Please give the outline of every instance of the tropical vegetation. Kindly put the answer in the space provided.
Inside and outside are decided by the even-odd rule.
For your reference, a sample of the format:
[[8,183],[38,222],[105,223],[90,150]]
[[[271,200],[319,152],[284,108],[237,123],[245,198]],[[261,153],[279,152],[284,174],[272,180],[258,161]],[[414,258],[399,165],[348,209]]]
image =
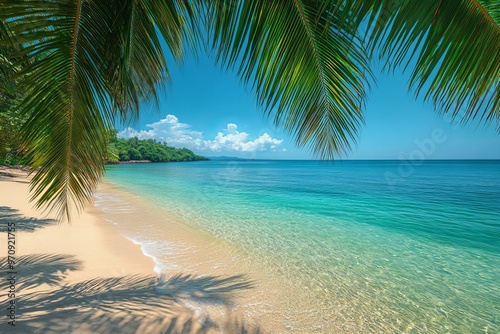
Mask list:
[[136,137],[127,139],[119,138],[113,135],[108,144],[108,150],[107,163],[115,163],[142,160],[146,160],[152,162],[180,162],[193,161],[208,160],[207,158],[195,154],[190,150],[186,148],[177,148],[170,146],[168,146],[166,142],[160,143],[153,139],[139,139]]
[[[26,114],[22,115],[20,108],[21,103],[24,97],[24,90],[19,85],[17,81],[9,75],[9,70],[12,66],[12,62],[10,59],[15,52],[13,45],[0,45],[0,164],[8,164],[15,165],[20,163],[24,163],[27,159],[23,158],[22,143],[19,135],[22,126],[27,118]],[[0,22],[0,40],[7,37],[7,33],[1,21]]]
[[[16,82],[24,97],[17,109],[23,122],[20,131],[23,149],[31,165],[38,169],[31,182],[32,196],[38,207],[48,206],[69,217],[69,204],[75,202],[80,209],[90,200],[92,193],[103,174],[107,150],[107,131],[113,127],[116,119],[138,118],[141,102],[158,99],[157,89],[170,79],[164,52],[170,52],[179,63],[186,52],[212,51],[219,63],[236,73],[244,83],[252,86],[258,104],[268,117],[295,137],[297,145],[308,147],[320,157],[329,158],[348,152],[363,121],[363,107],[370,85],[375,82],[371,69],[376,60],[381,61],[387,71],[400,67],[410,73],[409,89],[433,104],[438,113],[448,113],[457,121],[466,122],[473,119],[498,125],[500,117],[500,6],[497,0],[241,0],[113,0],[101,1],[79,0],[0,0],[1,54],[1,70],[9,82]],[[165,40],[168,50],[162,50],[161,40]]]

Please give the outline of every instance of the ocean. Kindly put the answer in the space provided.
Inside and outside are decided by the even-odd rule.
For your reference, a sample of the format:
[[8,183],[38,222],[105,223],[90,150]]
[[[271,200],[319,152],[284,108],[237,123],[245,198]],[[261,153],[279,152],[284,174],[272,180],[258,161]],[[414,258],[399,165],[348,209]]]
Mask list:
[[[144,253],[154,258],[157,272],[164,275],[174,272],[203,275],[208,273],[249,275],[256,287],[237,308],[250,321],[271,329],[267,332],[286,333],[500,333],[500,161],[334,161],[288,161],[256,160],[214,161],[199,162],[115,165],[107,167],[105,182],[123,192],[97,191],[95,203],[126,237],[141,245]],[[191,303],[198,313],[210,312],[206,301]],[[143,200],[148,209],[127,197],[126,193]]]

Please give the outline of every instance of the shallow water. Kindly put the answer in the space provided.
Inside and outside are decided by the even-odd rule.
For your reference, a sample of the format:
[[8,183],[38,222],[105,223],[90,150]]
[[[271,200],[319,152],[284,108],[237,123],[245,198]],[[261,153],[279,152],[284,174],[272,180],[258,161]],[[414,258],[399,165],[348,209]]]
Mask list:
[[[272,332],[329,333],[333,332],[500,333],[500,180],[500,161],[432,161],[410,166],[397,161],[358,161],[329,163],[312,161],[209,161],[190,163],[147,164],[109,166],[106,181],[140,197],[159,210],[153,213],[145,213],[124,195],[103,191],[97,192],[96,203],[127,237],[142,244],[144,252],[155,258],[158,272],[181,271],[202,272],[209,268],[218,272],[246,273],[261,283],[239,308],[247,316],[268,325]],[[179,223],[177,229],[162,221],[162,214]],[[196,241],[190,236],[200,233]]]

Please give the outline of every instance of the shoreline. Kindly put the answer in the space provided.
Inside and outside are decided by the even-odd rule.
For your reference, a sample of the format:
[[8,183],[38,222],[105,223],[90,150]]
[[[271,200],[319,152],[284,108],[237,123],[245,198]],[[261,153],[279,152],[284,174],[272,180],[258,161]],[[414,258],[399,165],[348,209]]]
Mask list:
[[[21,223],[21,227],[16,231],[19,245],[17,256],[24,256],[36,252],[67,253],[80,256],[85,266],[83,270],[77,270],[69,271],[67,279],[68,284],[78,282],[89,277],[91,271],[103,277],[109,277],[118,272],[125,274],[152,274],[153,261],[149,258],[144,256],[139,246],[134,244],[118,233],[110,223],[105,221],[99,211],[95,209],[92,202],[80,215],[73,215],[71,222],[58,222],[54,214],[41,212],[33,208],[33,203],[28,202],[28,185],[29,179],[24,171],[10,170],[14,177],[0,177],[1,186],[4,190],[0,195],[0,206],[10,208],[10,216]],[[36,222],[43,222],[32,227],[28,227],[30,220]]]
[[[281,333],[285,332],[296,333],[325,333],[330,331],[317,323],[320,317],[319,310],[314,310],[317,303],[316,296],[308,293],[302,289],[297,289],[297,282],[284,279],[275,279],[283,274],[279,267],[269,268],[269,258],[263,259],[260,254],[252,252],[201,230],[182,218],[150,201],[123,188],[119,185],[104,181],[95,194],[105,203],[96,203],[96,207],[107,208],[106,217],[117,222],[119,232],[135,244],[140,244],[144,255],[154,259],[156,272],[161,280],[172,275],[184,275],[215,278],[232,278],[243,279],[243,288],[239,289],[239,283],[235,285],[226,305],[218,305],[209,300],[188,300],[182,302],[198,316],[200,322],[213,322],[221,324],[228,319],[236,319],[245,323],[249,334],[254,328],[256,333]],[[143,225],[139,229],[135,221],[142,221]],[[240,331],[226,331],[221,333],[240,333]],[[106,200],[106,196],[113,197]]]
[[[13,176],[0,175],[0,222],[5,246],[9,237],[6,227],[14,224],[15,250],[10,254],[15,261],[12,269],[16,272],[12,298],[3,293],[1,300],[3,304],[17,303],[11,320],[5,315],[0,321],[0,331],[11,331],[14,323],[18,332],[35,333],[155,333],[170,330],[186,333],[220,333],[232,328],[235,332],[252,331],[236,319],[221,319],[220,323],[210,323],[206,317],[196,313],[185,294],[206,293],[210,298],[221,297],[210,295],[212,288],[229,289],[245,283],[236,279],[232,282],[215,277],[212,282],[205,282],[199,276],[179,273],[168,277],[159,276],[153,256],[149,256],[142,245],[119,231],[114,224],[106,219],[106,215],[92,203],[78,216],[73,217],[71,223],[57,221],[54,216],[36,211],[28,200],[29,179],[26,172],[14,169],[2,169]],[[2,272],[6,272],[8,250],[6,245],[0,252],[2,259]],[[207,286],[199,286],[202,281]]]
[[[247,328],[258,329],[258,333],[346,333],[400,331],[449,328],[470,331],[480,327],[495,329],[494,313],[498,306],[492,297],[498,289],[494,284],[498,275],[498,259],[478,250],[414,237],[374,225],[343,223],[303,225],[318,217],[309,215],[290,216],[303,223],[292,235],[280,230],[286,238],[274,238],[275,232],[251,238],[232,238],[243,228],[252,227],[252,222],[281,221],[273,212],[247,211],[242,205],[242,215],[224,209],[224,204],[236,205],[225,200],[204,202],[203,210],[196,210],[196,190],[187,193],[187,206],[183,206],[186,197],[176,198],[183,191],[189,191],[191,183],[180,183],[171,188],[158,180],[158,175],[142,179],[125,174],[124,183],[107,181],[101,183],[85,215],[82,233],[71,226],[59,225],[55,228],[35,212],[20,214],[17,206],[3,206],[6,198],[21,196],[21,202],[26,202],[27,180],[23,178],[0,181],[0,217],[4,224],[15,218],[26,228],[31,224],[36,230],[30,243],[34,251],[28,261],[18,261],[30,289],[19,294],[21,309],[26,310],[19,319],[25,327],[22,333],[158,333],[165,332],[200,333],[196,331],[183,331],[182,325],[196,326],[203,333],[257,333]],[[148,262],[145,275],[138,277],[136,268],[131,269],[132,274],[121,274],[122,267],[113,257],[121,257],[130,269],[131,261],[122,249],[133,247],[141,263]],[[434,306],[443,304],[438,298],[447,294],[450,286],[461,300],[446,303],[447,310],[463,312],[467,317],[446,317]],[[122,247],[112,241],[105,248],[102,235],[119,237],[127,246]],[[317,227],[323,227],[333,241],[315,237]],[[299,241],[308,236],[320,247],[309,248]],[[99,265],[112,272],[109,277],[97,277]],[[84,268],[81,259],[95,247],[100,250],[89,257]],[[216,224],[224,224],[223,235],[210,228]],[[46,253],[57,245],[67,253]],[[446,206],[442,211],[454,218],[455,211]],[[88,275],[75,284],[75,273]],[[73,240],[61,231],[66,229],[73,230]],[[180,330],[169,330],[173,322],[181,325]],[[150,195],[143,183],[155,186]],[[265,245],[267,235],[277,242]],[[243,215],[254,219],[245,226]],[[85,241],[85,235],[90,235],[90,240],[101,248]],[[77,251],[71,252],[79,242],[83,246]],[[53,233],[60,236],[47,244]],[[319,252],[306,257],[308,249]],[[28,231],[21,244],[28,244]],[[391,202],[373,202],[381,207]],[[246,332],[239,328],[234,325],[244,324]],[[466,216],[477,217],[465,210]],[[154,189],[161,190],[155,197]],[[430,300],[427,291],[433,291]]]

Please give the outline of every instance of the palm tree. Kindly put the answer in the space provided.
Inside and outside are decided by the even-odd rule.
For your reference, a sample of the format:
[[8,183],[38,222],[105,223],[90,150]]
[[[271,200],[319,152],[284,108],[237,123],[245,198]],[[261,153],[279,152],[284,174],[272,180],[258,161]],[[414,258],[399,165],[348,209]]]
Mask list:
[[103,173],[107,131],[117,118],[137,117],[141,100],[157,99],[158,86],[169,81],[169,73],[159,38],[165,39],[170,51],[179,62],[187,49],[197,50],[201,46],[215,51],[219,62],[236,72],[244,83],[252,85],[259,105],[275,123],[294,135],[298,146],[307,146],[320,157],[327,158],[348,152],[363,121],[363,104],[373,77],[370,70],[372,59],[381,58],[389,70],[401,65],[411,72],[410,89],[432,101],[438,112],[448,113],[464,122],[475,118],[488,123],[500,121],[500,6],[496,0],[275,0],[112,0],[102,1],[80,0],[0,0],[0,19],[7,27],[10,39],[3,38],[0,43],[16,43],[20,50],[13,59],[26,65],[15,73],[30,89],[22,107],[29,118],[23,129],[23,139],[31,157],[32,166],[39,169],[31,183],[32,199],[36,199],[38,207],[49,207],[68,217],[71,202],[81,209],[90,198]]

